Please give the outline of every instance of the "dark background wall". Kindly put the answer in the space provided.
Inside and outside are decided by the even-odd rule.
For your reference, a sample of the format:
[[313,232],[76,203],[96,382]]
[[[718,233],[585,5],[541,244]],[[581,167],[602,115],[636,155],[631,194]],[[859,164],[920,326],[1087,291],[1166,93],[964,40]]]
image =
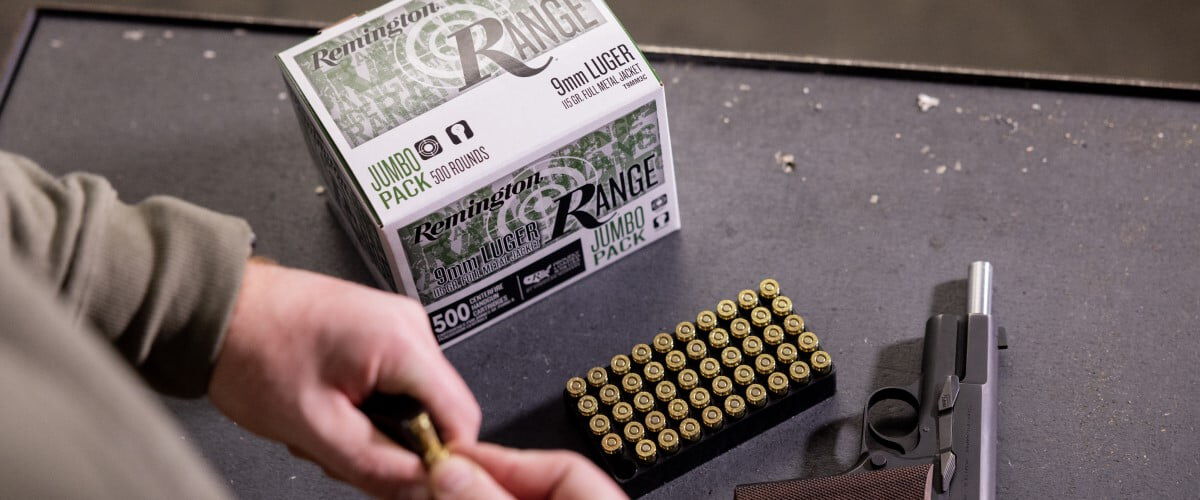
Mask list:
[[[736,2],[708,0],[612,0],[608,1],[639,43],[782,53],[873,60],[1200,82],[1200,2],[1189,0],[765,0]],[[383,0],[83,0],[77,3],[147,7],[157,9],[330,21],[379,5]],[[5,55],[26,9],[36,0],[0,0],[0,47]]]

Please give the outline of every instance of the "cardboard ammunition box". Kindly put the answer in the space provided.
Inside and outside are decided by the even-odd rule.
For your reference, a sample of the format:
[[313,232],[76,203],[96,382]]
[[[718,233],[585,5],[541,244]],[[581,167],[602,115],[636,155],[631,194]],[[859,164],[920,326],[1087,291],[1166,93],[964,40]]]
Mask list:
[[311,152],[328,187],[333,208],[381,285],[419,300],[425,307],[439,342],[451,344],[679,228],[680,224],[662,83],[607,6],[599,0],[438,0],[392,2],[338,25],[278,55]]

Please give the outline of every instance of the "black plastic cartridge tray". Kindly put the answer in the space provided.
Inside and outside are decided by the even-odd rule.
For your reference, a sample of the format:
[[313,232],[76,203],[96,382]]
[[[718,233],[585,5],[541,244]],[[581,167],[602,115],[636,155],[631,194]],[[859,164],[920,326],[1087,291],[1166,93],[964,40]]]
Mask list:
[[[836,390],[836,368],[836,364],[824,375],[814,375],[811,381],[804,385],[791,387],[784,396],[771,395],[767,404],[761,408],[748,410],[745,416],[735,419],[727,419],[717,432],[704,431],[705,435],[695,443],[681,442],[680,448],[671,454],[660,450],[653,464],[639,464],[630,451],[631,443],[625,442],[625,451],[618,455],[606,454],[600,445],[599,437],[588,433],[588,417],[579,415],[576,406],[577,399],[564,393],[564,402],[567,415],[574,423],[592,458],[614,478],[628,494],[635,497],[644,494],[724,452],[759,434],[763,431],[833,396]],[[655,360],[661,361],[661,355],[656,355]],[[593,387],[588,394],[595,394]]]

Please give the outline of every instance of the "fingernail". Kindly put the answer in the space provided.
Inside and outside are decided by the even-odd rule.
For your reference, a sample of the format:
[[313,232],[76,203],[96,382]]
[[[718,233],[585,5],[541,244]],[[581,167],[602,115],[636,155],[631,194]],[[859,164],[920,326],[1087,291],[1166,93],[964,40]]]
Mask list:
[[437,463],[433,471],[435,489],[440,493],[454,493],[465,490],[474,479],[475,472],[471,464],[465,459],[453,455]]

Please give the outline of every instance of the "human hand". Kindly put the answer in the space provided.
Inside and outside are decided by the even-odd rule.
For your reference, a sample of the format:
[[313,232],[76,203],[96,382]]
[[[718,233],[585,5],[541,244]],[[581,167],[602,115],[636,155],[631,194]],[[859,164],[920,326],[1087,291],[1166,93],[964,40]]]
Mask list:
[[454,445],[472,445],[477,439],[481,418],[480,408],[463,380],[444,357],[430,329],[424,309],[414,300],[313,273],[250,261],[247,266],[233,315],[210,383],[209,396],[214,405],[237,424],[257,434],[284,443],[293,454],[316,462],[331,476],[350,483],[377,497],[425,497],[426,476],[419,457],[394,444],[376,430],[356,406],[374,391],[414,396],[425,405],[444,439]]
[[528,498],[563,500],[580,499],[623,499],[628,497],[608,476],[592,463],[578,454],[566,451],[517,450],[494,445],[481,443],[475,445],[455,447],[451,456],[435,464],[430,475],[431,489],[438,500],[458,500]]

